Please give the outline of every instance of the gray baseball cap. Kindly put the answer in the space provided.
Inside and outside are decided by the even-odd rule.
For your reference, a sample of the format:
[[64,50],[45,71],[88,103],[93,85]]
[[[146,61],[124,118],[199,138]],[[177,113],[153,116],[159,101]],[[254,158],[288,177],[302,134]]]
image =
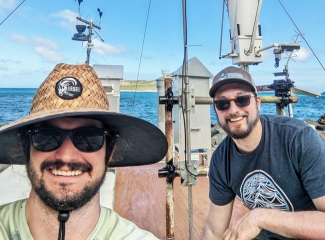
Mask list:
[[214,78],[212,83],[212,87],[210,89],[209,94],[212,99],[219,88],[226,84],[235,83],[241,83],[246,85],[250,87],[253,92],[256,93],[257,91],[253,80],[250,74],[246,71],[240,68],[232,66],[230,66],[220,71]]

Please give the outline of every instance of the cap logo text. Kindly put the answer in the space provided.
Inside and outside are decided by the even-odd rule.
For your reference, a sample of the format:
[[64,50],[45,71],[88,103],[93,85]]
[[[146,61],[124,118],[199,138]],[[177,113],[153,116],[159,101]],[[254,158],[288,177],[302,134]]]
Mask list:
[[227,76],[228,74],[228,78],[239,78],[243,79],[244,78],[243,74],[239,73],[228,73]]
[[56,90],[55,88],[56,93],[60,98],[65,99],[72,99],[76,98],[81,95],[82,91],[82,86],[79,80],[75,78],[71,77],[65,77],[58,81],[58,82],[56,85]]

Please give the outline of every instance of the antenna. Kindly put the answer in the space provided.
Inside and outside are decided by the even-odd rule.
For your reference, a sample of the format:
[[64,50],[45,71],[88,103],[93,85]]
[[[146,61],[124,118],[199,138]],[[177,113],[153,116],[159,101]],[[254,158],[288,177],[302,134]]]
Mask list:
[[78,8],[78,16],[80,16],[80,5],[82,1],[83,3],[83,0],[78,0],[79,7]]
[[[95,28],[99,30],[101,29],[101,27],[95,24],[94,24],[92,20],[88,21],[80,17],[80,3],[84,0],[78,0],[79,4],[79,10],[78,8],[79,16],[76,17],[76,19],[88,25],[88,36],[82,33],[85,31],[86,27],[86,25],[76,25],[77,32],[72,38],[72,40],[79,41],[88,41],[87,46],[87,57],[85,62],[88,66],[89,64],[91,50],[92,49],[94,45],[92,42],[92,38],[93,32],[99,37],[102,42],[104,42],[104,41],[96,31]],[[103,13],[101,12],[99,8],[96,10],[99,12],[100,18],[100,23],[101,21],[101,17]]]
[[99,13],[100,18],[99,25],[99,27],[101,23],[101,19],[103,12],[102,13],[98,7],[97,10]]

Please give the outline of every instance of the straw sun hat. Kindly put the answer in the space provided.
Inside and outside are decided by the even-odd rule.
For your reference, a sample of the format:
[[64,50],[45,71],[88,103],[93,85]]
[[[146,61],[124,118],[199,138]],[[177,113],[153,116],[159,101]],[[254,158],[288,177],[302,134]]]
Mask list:
[[23,127],[40,122],[56,118],[65,117],[81,117],[95,119],[106,123],[109,127],[114,129],[119,136],[116,141],[116,148],[113,156],[109,163],[109,167],[130,166],[142,165],[155,163],[163,159],[167,151],[167,141],[164,135],[157,127],[146,121],[130,116],[110,111],[107,97],[104,89],[93,68],[87,65],[76,65],[58,64],[40,86],[35,95],[32,104],[29,115],[1,127],[0,130],[0,164],[25,164],[25,159],[20,141],[17,135]]

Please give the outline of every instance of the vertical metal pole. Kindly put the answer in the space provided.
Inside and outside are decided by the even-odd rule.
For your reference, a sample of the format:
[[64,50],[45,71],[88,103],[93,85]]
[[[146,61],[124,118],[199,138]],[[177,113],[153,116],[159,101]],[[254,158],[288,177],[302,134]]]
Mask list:
[[277,115],[281,115],[285,116],[286,114],[285,113],[285,109],[283,108],[281,108],[279,104],[276,104],[276,109]]
[[89,65],[90,58],[91,46],[92,29],[92,21],[90,21],[89,26],[89,33],[88,38],[87,51],[87,55],[86,64]]
[[[185,76],[185,89],[182,95],[186,97],[183,99],[185,103],[182,107],[185,109],[185,113],[186,119],[185,118],[186,126],[185,134],[186,138],[186,143],[185,150],[186,148],[187,169],[192,169],[191,155],[191,151],[190,118],[190,106],[189,102],[190,94],[189,88],[188,67],[188,56],[187,33],[187,29],[186,6],[186,0],[182,0],[183,14],[183,20],[184,42],[184,55],[183,78],[183,80]],[[193,213],[192,190],[192,176],[188,172],[188,204],[189,226],[189,240],[193,240]]]
[[[289,117],[293,118],[293,112],[292,103],[289,103],[288,106],[288,111]],[[291,89],[290,94],[291,97],[293,95],[293,91]]]
[[259,0],[258,3],[255,19],[253,29],[253,31],[251,36],[250,47],[248,51],[245,51],[246,56],[247,55],[250,55],[252,53],[254,45],[256,33],[257,28],[260,14],[262,4],[262,0]]
[[[166,177],[166,234],[167,240],[173,240],[174,238],[174,201],[173,182],[174,178],[170,178]],[[166,165],[173,165],[173,129],[172,114],[172,110],[168,111],[166,108],[165,113],[165,135],[167,139],[168,143],[168,150],[167,152],[165,162],[166,160]],[[165,91],[166,93],[169,88],[172,88],[172,79],[170,78],[165,78]]]

